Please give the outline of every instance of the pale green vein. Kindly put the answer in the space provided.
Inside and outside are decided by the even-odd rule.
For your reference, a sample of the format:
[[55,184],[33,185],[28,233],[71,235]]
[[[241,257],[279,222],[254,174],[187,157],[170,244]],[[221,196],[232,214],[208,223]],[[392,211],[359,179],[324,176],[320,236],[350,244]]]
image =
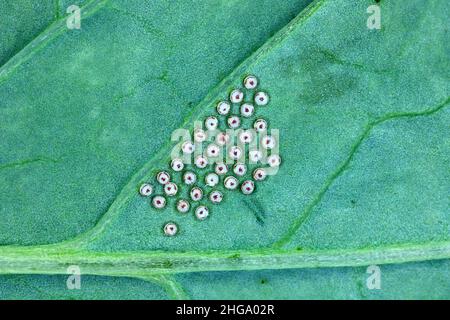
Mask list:
[[367,125],[357,139],[350,149],[349,155],[346,158],[328,178],[314,198],[305,208],[298,218],[294,221],[289,229],[278,241],[274,243],[273,247],[281,247],[289,243],[300,228],[312,214],[313,210],[320,202],[329,189],[334,183],[345,171],[349,166],[349,165],[362,144],[367,138],[375,127],[387,121],[402,118],[425,116],[430,115],[439,111],[445,107],[450,101],[450,97],[447,97],[447,99],[436,107],[427,109],[427,110],[416,112],[409,112],[388,114],[367,124]]
[[107,7],[110,9],[115,11],[121,14],[129,17],[134,20],[138,22],[143,26],[144,30],[150,34],[161,37],[164,36],[164,33],[153,25],[149,20],[144,17],[124,10],[117,7],[109,3]]
[[[366,266],[372,264],[390,264],[450,258],[450,241],[433,243],[401,245],[352,250],[299,251],[295,250],[266,249],[242,251],[194,252],[173,252],[169,254],[163,251],[143,252],[104,253],[55,248],[51,249],[47,246],[35,247],[0,247],[0,274],[65,274],[69,265],[78,265],[83,270],[83,274],[143,278],[152,276],[191,272],[277,269],[333,267],[343,267]],[[182,296],[181,288],[175,282],[171,284],[165,283],[172,290],[174,295]]]
[[280,247],[288,243],[297,231],[310,216],[313,210],[321,200],[335,180],[341,175],[348,166],[357,151],[362,143],[366,138],[369,134],[372,128],[370,125],[367,125],[356,141],[350,149],[349,155],[326,180],[324,184],[312,201],[308,204],[300,215],[295,219],[286,233],[278,241],[274,243],[273,247]]
[[153,282],[161,286],[166,292],[170,299],[177,300],[188,300],[189,298],[188,294],[185,291],[181,284],[176,281],[173,276],[169,275],[155,275],[157,276],[152,276],[140,277],[141,280]]
[[60,9],[61,11],[60,5],[60,1],[58,0],[54,0],[55,12],[55,19],[59,19],[60,17]]
[[[44,48],[53,40],[65,32],[69,30],[66,25],[65,17],[64,16],[57,20],[53,23],[20,51],[5,63],[0,69],[0,85],[19,68],[18,67],[28,61],[35,54]],[[99,10],[108,0],[91,0],[81,7],[82,19],[90,16]]]
[[0,164],[0,170],[5,169],[23,166],[25,166],[36,163],[57,163],[61,160],[58,159],[54,159],[46,157],[37,157],[35,158],[27,159],[6,163]]

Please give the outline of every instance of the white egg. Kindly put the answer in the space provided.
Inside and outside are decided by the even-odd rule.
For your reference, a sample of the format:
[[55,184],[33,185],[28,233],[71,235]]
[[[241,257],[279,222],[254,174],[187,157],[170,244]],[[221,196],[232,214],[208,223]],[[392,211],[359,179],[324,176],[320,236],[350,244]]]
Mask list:
[[263,155],[261,151],[257,150],[252,150],[250,151],[249,152],[249,159],[251,163],[256,163],[262,159]]
[[254,187],[254,182],[250,180],[247,180],[243,182],[241,186],[241,190],[243,194],[248,195],[254,192],[255,186]]
[[193,201],[198,201],[202,199],[203,197],[203,193],[202,189],[198,188],[199,187],[193,187],[190,192],[190,196]]
[[207,136],[206,132],[201,129],[196,129],[194,132],[194,141],[198,143],[204,142],[207,138]]
[[218,134],[217,135],[215,140],[217,145],[222,146],[226,145],[230,140],[230,136],[226,133],[225,132],[221,132]]
[[161,184],[163,185],[169,182],[170,180],[170,176],[168,172],[162,171],[157,174],[157,181]]
[[224,185],[226,189],[232,190],[236,189],[238,185],[238,181],[235,177],[231,176],[228,176],[224,181]]
[[246,174],[247,170],[247,168],[245,164],[243,163],[236,163],[233,168],[233,172],[238,176],[244,176]]
[[212,187],[216,186],[219,182],[219,176],[215,173],[209,173],[205,178],[205,184],[211,187]]
[[252,131],[248,130],[246,130],[239,133],[239,140],[244,144],[251,143],[253,140],[253,135]]
[[197,180],[196,174],[192,172],[188,171],[184,173],[183,178],[185,184],[189,185],[194,184]]
[[152,194],[153,192],[153,186],[149,184],[145,183],[143,184],[142,184],[139,191],[142,196],[148,196]]
[[195,144],[194,144],[190,141],[185,141],[182,145],[181,150],[182,148],[183,153],[188,154],[192,154],[195,150]]
[[216,157],[220,155],[220,149],[217,145],[213,144],[209,144],[206,150],[206,153],[208,157],[212,158]]
[[229,150],[228,154],[229,156],[232,160],[236,160],[240,159],[242,155],[242,151],[240,147],[236,146],[232,146]]
[[239,103],[243,101],[244,95],[242,91],[238,89],[234,89],[230,94],[230,101],[235,104],[235,103]]
[[242,116],[247,118],[251,117],[254,113],[254,107],[253,105],[248,103],[243,103],[240,108],[240,112]]
[[178,228],[176,224],[174,223],[167,223],[164,227],[164,233],[165,235],[170,237],[176,235],[178,231]]
[[160,209],[164,208],[166,204],[166,199],[162,196],[154,196],[152,200],[152,204],[155,208]]
[[186,200],[180,199],[177,203],[177,210],[181,213],[187,213],[189,211],[190,207],[190,203]]
[[257,92],[255,95],[254,100],[256,104],[260,106],[264,106],[268,104],[269,100],[269,97],[267,93],[263,92]]
[[208,160],[207,158],[200,155],[201,156],[197,156],[197,158],[195,160],[195,165],[199,168],[203,169],[204,168],[208,165]]
[[243,83],[246,89],[247,89],[251,90],[256,88],[258,84],[258,80],[255,76],[251,75],[249,75],[244,79]]
[[261,138],[261,144],[264,149],[273,149],[276,145],[276,141],[274,137],[269,135],[267,135]]
[[205,206],[200,206],[195,210],[195,214],[198,220],[204,220],[208,217],[209,213],[209,209]]
[[281,162],[281,157],[279,155],[275,154],[271,155],[267,158],[267,161],[270,167],[276,167],[280,166]]
[[227,123],[230,129],[235,129],[239,128],[241,124],[241,120],[240,120],[239,116],[231,116],[227,118]]
[[222,163],[217,163],[215,167],[215,170],[216,174],[221,175],[223,175],[227,173],[228,172],[228,168],[226,164]]
[[223,194],[219,191],[215,191],[211,192],[209,197],[211,202],[215,204],[216,204],[220,203],[223,199]]
[[184,166],[184,164],[182,160],[180,159],[173,159],[171,162],[171,166],[174,171],[178,172],[182,170],[183,170]]
[[254,180],[258,181],[262,181],[266,178],[267,174],[266,171],[262,168],[258,168],[253,171],[253,176]]
[[254,123],[254,129],[258,132],[266,131],[268,126],[266,120],[262,119],[257,119]]
[[213,130],[217,129],[219,122],[217,118],[213,116],[209,116],[205,121],[205,126],[207,130]]
[[164,192],[169,196],[174,196],[176,195],[178,191],[178,187],[175,183],[171,182],[170,182],[164,185]]
[[216,108],[218,113],[221,115],[227,115],[230,111],[231,107],[229,103],[225,101],[222,101],[218,103]]

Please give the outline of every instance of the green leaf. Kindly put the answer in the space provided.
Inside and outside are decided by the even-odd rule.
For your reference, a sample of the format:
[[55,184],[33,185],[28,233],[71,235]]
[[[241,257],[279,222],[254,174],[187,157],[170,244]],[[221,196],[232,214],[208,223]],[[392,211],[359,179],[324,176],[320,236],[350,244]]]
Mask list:
[[9,59],[20,51],[28,43],[47,28],[51,23],[57,19],[59,15],[59,11],[54,0],[43,0],[39,1],[25,0],[18,0],[14,1],[2,1],[0,4],[0,30],[2,31],[0,35],[0,65],[5,64]]
[[[0,229],[0,244],[39,244],[56,242],[70,238],[93,227],[99,218],[103,215],[133,174],[170,139],[170,133],[191,113],[193,108],[221,79],[301,10],[309,2],[302,0],[279,4],[264,0],[257,4],[252,1],[241,2],[232,15],[220,16],[217,12],[230,12],[231,2],[214,1],[207,5],[192,5],[184,3],[174,6],[161,1],[144,4],[140,1],[90,1],[81,9],[82,17],[81,30],[67,30],[65,18],[60,20],[1,68],[0,72],[1,120],[1,136],[6,137],[1,144],[0,166],[2,179],[9,183],[0,185],[3,219]],[[266,12],[270,6],[276,14],[268,16]]]
[[[170,299],[177,299],[189,297],[193,299],[357,299],[433,299],[448,297],[450,277],[448,271],[449,259],[423,262],[394,265],[386,265],[381,267],[382,276],[381,289],[368,290],[366,283],[368,275],[365,268],[330,268],[265,270],[250,272],[239,271],[233,272],[208,272],[179,274],[172,278],[166,276],[146,279],[146,281],[132,278],[89,276],[81,277],[81,290],[67,290],[66,285],[67,276],[61,275],[44,276],[22,275],[0,277],[0,299]],[[174,283],[179,282],[178,288]]]
[[133,278],[91,276],[89,275],[81,277],[80,290],[68,290],[66,284],[67,276],[61,275],[40,276],[34,275],[4,275],[0,277],[0,299],[16,300],[31,299],[35,300],[40,299],[63,300],[87,299],[91,300],[98,299],[147,299],[154,300],[176,298],[178,297],[171,294],[170,287],[167,286],[168,280],[162,277],[151,279],[145,281]]
[[[116,292],[102,296],[94,294],[103,280],[88,278],[89,288],[83,293],[67,293],[62,288],[67,265],[79,265],[83,274],[128,278],[108,281],[108,286],[125,287],[141,278],[136,295],[129,298],[449,298],[448,263],[450,256],[450,167],[448,59],[445,6],[443,1],[380,2],[382,30],[367,28],[368,8],[374,1],[316,1],[306,8],[308,1],[281,3],[274,1],[213,1],[197,6],[180,3],[175,8],[163,2],[121,1],[88,1],[82,9],[82,30],[66,30],[63,17],[0,68],[0,109],[1,129],[0,176],[7,183],[0,186],[2,221],[0,233],[0,246],[0,274],[45,274],[49,276],[6,276],[4,299],[22,294],[26,289],[10,289],[10,283],[23,280],[23,288],[44,282],[47,289],[40,297],[67,298],[116,298]],[[280,150],[283,160],[279,173],[258,186],[255,195],[227,194],[224,203],[212,209],[211,216],[203,222],[177,214],[172,203],[161,213],[136,193],[140,183],[153,179],[156,172],[167,167],[171,151],[170,133],[178,127],[192,128],[194,122],[214,112],[214,104],[240,83],[246,74],[256,74],[272,99],[269,105],[257,113],[270,121],[271,128],[280,129]],[[382,264],[383,287],[378,291],[369,291],[365,285],[365,265]],[[164,237],[161,230],[166,221],[175,221],[181,229],[175,238]],[[162,287],[167,294],[144,295],[149,281]],[[230,297],[226,295],[240,288],[243,282],[248,289]]]

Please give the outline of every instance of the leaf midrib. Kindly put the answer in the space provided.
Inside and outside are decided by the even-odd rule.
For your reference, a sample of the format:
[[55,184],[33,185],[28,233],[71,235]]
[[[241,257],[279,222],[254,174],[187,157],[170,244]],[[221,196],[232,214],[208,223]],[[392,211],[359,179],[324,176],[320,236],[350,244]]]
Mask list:
[[68,249],[62,250],[50,249],[46,246],[38,247],[6,247],[0,248],[0,274],[65,274],[69,265],[79,265],[83,274],[110,276],[139,277],[190,272],[221,271],[308,268],[331,267],[347,267],[366,266],[370,264],[392,264],[442,259],[450,259],[450,241],[421,244],[414,244],[391,246],[385,246],[369,249],[305,251],[274,249],[267,249],[240,251],[183,252],[173,252],[169,254],[163,251],[141,252],[97,252]]
[[[69,30],[66,25],[66,17],[62,16],[55,20],[44,30],[18,52],[3,64],[0,68],[0,85],[10,77],[18,67],[30,59],[35,54],[44,48],[48,43],[59,35]],[[80,8],[82,11],[82,17],[85,18],[93,14],[110,0],[90,0]]]

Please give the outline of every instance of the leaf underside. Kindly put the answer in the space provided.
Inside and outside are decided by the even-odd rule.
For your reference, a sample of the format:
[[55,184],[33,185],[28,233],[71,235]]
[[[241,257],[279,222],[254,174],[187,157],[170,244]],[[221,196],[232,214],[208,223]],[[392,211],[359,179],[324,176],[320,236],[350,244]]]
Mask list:
[[[450,162],[448,48],[446,4],[443,0],[397,2],[381,0],[382,29],[367,29],[367,8],[373,1],[320,0],[316,1],[214,1],[193,5],[188,2],[91,0],[82,2],[82,30],[67,30],[65,22],[65,1],[45,1],[28,15],[22,10],[29,1],[21,0],[19,5],[1,9],[3,15],[24,14],[0,38],[3,45],[0,51],[0,178],[0,244],[0,298],[100,299],[115,298],[141,299],[320,298],[372,299],[391,298],[449,298],[450,284],[448,273],[450,250]],[[270,105],[258,110],[258,115],[270,120],[271,128],[279,129],[283,163],[278,174],[257,186],[257,192],[250,196],[227,194],[222,205],[212,208],[211,216],[203,222],[177,214],[172,202],[165,211],[156,211],[136,191],[143,181],[152,181],[156,172],[167,167],[171,151],[170,133],[178,127],[191,128],[194,121],[214,113],[214,105],[242,82],[245,74],[255,74],[271,97]],[[85,275],[81,291],[66,291],[66,267],[78,264]],[[375,291],[366,289],[366,265],[382,264],[383,288]],[[172,238],[163,237],[161,229],[168,220],[180,225],[180,234]]]

